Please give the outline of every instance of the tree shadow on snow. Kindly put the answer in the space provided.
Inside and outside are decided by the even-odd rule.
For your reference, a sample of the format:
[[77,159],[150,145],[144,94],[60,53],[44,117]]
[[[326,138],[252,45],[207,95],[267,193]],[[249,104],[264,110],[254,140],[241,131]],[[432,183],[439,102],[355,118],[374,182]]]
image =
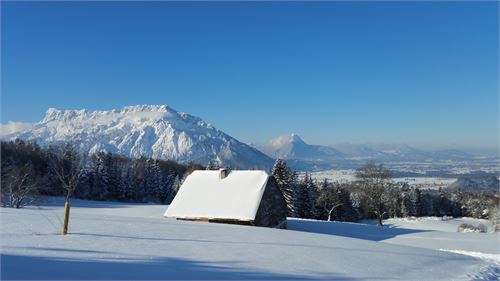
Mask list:
[[[136,206],[159,205],[159,204],[138,203],[132,202],[107,201],[87,200],[73,198],[71,201],[71,207],[90,208],[129,208],[132,206]],[[37,207],[64,207],[66,199],[65,197],[42,197],[35,201],[33,205]],[[162,206],[167,207],[167,205],[160,205]]]
[[[218,262],[214,263],[174,258],[160,258],[137,260],[123,259],[111,260],[90,260],[63,258],[1,254],[1,271],[0,280],[173,280],[197,280],[201,279],[210,280],[290,280],[319,279],[316,277],[291,275],[265,272],[259,272],[258,270],[237,268],[229,265],[236,262]],[[329,274],[324,280],[354,280],[351,278]]]
[[381,227],[366,224],[342,222],[330,221],[301,220],[295,219],[288,219],[287,224],[287,228],[291,230],[341,236],[374,241],[380,241],[392,238],[397,236],[415,233],[426,232],[430,232],[427,230],[420,230],[399,228],[387,226]]

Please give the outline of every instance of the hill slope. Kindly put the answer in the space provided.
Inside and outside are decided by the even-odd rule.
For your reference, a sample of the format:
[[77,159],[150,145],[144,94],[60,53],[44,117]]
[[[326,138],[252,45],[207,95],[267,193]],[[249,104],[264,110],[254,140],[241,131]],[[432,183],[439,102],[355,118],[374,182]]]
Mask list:
[[476,175],[464,176],[458,179],[445,189],[452,190],[457,190],[471,192],[500,192],[500,183],[498,179],[495,175],[491,174],[484,174],[480,175]]
[[[326,226],[327,232],[331,225],[333,233],[324,234],[305,232],[318,230],[299,220],[292,220],[290,227],[301,231],[273,229],[257,227],[178,221],[161,217],[167,206],[84,201],[74,200],[69,235],[62,238],[59,233],[63,207],[62,200],[58,200],[55,205],[22,209],[0,209],[2,218],[0,232],[2,239],[2,279],[104,279],[149,280],[172,279],[241,279],[250,280],[261,279],[386,280],[479,280],[497,280],[498,275],[491,263],[463,255],[418,247],[419,235],[424,232],[412,230],[384,229],[366,226],[369,230],[356,233],[351,229],[355,224],[315,222]],[[382,241],[391,237],[411,235],[415,236],[416,247],[389,244]],[[368,237],[359,239],[336,235],[336,231],[341,235],[352,233],[354,237]],[[434,239],[449,239],[435,232]],[[463,239],[473,239],[465,234]]]

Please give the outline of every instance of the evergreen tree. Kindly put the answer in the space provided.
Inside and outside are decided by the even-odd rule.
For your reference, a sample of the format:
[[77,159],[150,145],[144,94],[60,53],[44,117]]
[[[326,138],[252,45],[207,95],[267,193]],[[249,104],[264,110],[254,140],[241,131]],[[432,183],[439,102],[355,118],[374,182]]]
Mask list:
[[161,201],[163,196],[162,191],[163,193],[162,182],[162,178],[158,160],[151,158],[147,160],[146,171],[146,189],[147,187],[146,196],[148,201]]
[[[34,143],[17,140],[8,142],[1,142],[1,195],[5,196],[8,189],[16,181],[24,167],[29,166],[29,177],[38,184],[36,193],[31,195],[60,196],[65,194],[62,181],[57,176],[54,167],[49,168],[51,160],[61,157],[62,165],[58,168],[68,169],[78,167],[78,184],[71,183],[71,193],[75,198],[98,200],[142,201],[147,200],[170,204],[181,184],[181,179],[194,170],[205,169],[199,165],[192,163],[185,165],[176,162],[142,158],[134,159],[114,155],[110,153],[100,152],[79,160],[77,165],[69,165],[80,155],[71,153],[62,158],[60,147],[40,148]],[[273,175],[287,201],[287,207],[292,217],[296,209],[298,217],[326,219],[330,213],[330,219],[353,221],[360,219],[369,219],[375,216],[369,200],[375,196],[368,196],[368,190],[358,186],[345,183],[329,183],[325,180],[319,186],[308,172],[302,180],[297,180],[297,173],[288,168],[284,161],[278,160],[273,169]],[[421,190],[404,184],[397,190],[386,184],[382,194],[382,210],[392,216],[438,216],[450,215],[456,217],[465,215],[480,218],[495,218],[494,207],[499,205],[498,193],[489,193],[457,191],[448,192],[443,190]],[[389,179],[384,179],[385,183],[390,183]],[[371,176],[364,175],[371,180]]]
[[134,187],[135,185],[134,192],[134,201],[144,202],[148,194],[149,189],[148,186],[148,179],[149,175],[147,167],[147,158],[142,157],[134,161]]
[[210,161],[207,163],[206,170],[217,170],[221,168],[217,161],[208,160]]
[[173,193],[173,186],[176,174],[173,170],[168,170],[166,174],[163,178],[164,180],[162,184],[162,189],[160,199],[160,203],[163,204],[168,204],[172,201],[173,197],[172,195]]
[[119,200],[125,201],[129,201],[133,200],[133,191],[134,187],[133,172],[132,172],[130,167],[124,167],[125,171],[123,171],[122,176],[120,183],[119,191],[120,195],[119,196]]
[[420,217],[422,214],[422,203],[421,192],[419,188],[413,188],[410,193],[411,211],[410,211],[412,216]]
[[121,175],[118,162],[120,161],[119,157],[114,157],[109,151],[106,155],[105,160],[108,172],[108,185],[107,189],[108,193],[107,195],[107,199],[112,200],[118,200],[120,195],[120,187]]
[[311,210],[310,218],[317,219],[321,219],[322,213],[323,215],[323,210],[319,203],[318,204],[319,194],[318,185],[316,180],[312,181],[311,179],[311,184],[308,191],[309,191],[309,203]]
[[341,214],[339,214],[340,220],[354,222],[358,220],[358,213],[354,207],[352,206],[354,205],[351,199],[350,193],[347,187],[342,187],[341,186],[339,195],[341,204],[342,205],[338,208],[341,210]]
[[296,175],[289,169],[285,161],[281,160],[282,159],[277,159],[273,167],[272,174],[276,181],[279,189],[280,189],[284,197],[287,204],[288,216],[295,216],[295,179]]
[[171,200],[175,197],[180,188],[182,184],[182,182],[177,174],[174,179],[172,187]]
[[410,192],[405,190],[406,191],[402,191],[401,196],[401,215],[404,217],[409,217],[414,215],[414,207],[411,199]]
[[297,185],[297,192],[295,197],[296,201],[296,216],[300,218],[310,218],[312,215],[312,207],[310,199],[310,191],[312,184],[312,179],[307,171],[301,183]]
[[98,152],[96,155],[96,170],[94,187],[98,197],[97,200],[104,200],[108,198],[109,190],[108,192],[109,182],[109,164],[106,158],[107,156],[105,152]]

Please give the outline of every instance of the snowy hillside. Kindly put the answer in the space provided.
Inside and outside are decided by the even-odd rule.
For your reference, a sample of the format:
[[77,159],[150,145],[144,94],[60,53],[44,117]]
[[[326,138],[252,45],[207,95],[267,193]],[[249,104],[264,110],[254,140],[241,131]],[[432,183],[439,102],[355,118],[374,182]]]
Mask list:
[[458,190],[472,192],[478,192],[482,191],[487,192],[499,192],[500,183],[499,179],[495,175],[489,174],[477,174],[479,175],[462,176],[446,188],[449,190]]
[[[488,252],[492,258],[499,255],[492,242],[498,241],[498,233],[455,233],[394,227],[384,229],[369,225],[313,221],[290,219],[290,230],[184,221],[178,221],[162,217],[167,206],[83,201],[75,200],[70,222],[70,234],[64,237],[58,234],[62,218],[62,200],[58,199],[50,205],[17,210],[1,208],[1,279],[123,279],[127,280],[194,279],[260,279],[389,280],[498,280],[500,269],[494,259],[480,259],[464,254],[457,254],[464,240],[479,253],[489,245]],[[457,252],[449,252],[428,245],[429,241],[444,241],[448,250]],[[391,242],[396,238],[403,242]]]
[[186,162],[191,161],[202,164],[206,164],[210,161],[238,168],[269,168],[272,164],[272,159],[255,149],[233,138],[197,117],[173,109],[164,105],[140,105],[126,107],[121,110],[101,111],[48,109],[44,118],[29,129],[5,136],[6,140],[18,138],[34,140],[43,145],[68,141],[80,143],[83,150],[91,153],[102,150],[137,158],[142,156]]

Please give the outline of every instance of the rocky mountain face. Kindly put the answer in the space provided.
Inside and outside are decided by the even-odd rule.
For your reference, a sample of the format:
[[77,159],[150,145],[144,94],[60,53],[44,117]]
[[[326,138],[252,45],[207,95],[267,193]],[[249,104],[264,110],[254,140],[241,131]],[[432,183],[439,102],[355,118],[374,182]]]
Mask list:
[[149,157],[174,160],[185,163],[190,161],[205,165],[209,162],[240,169],[267,169],[271,167],[275,158],[285,159],[292,168],[299,170],[320,170],[340,168],[354,168],[370,160],[384,163],[414,161],[459,161],[473,159],[472,155],[456,150],[425,151],[405,145],[375,144],[349,144],[329,146],[307,144],[302,138],[295,134],[273,138],[263,145],[250,146],[241,142],[221,131],[199,118],[183,112],[179,112],[165,105],[138,105],[125,107],[120,110],[101,111],[48,109],[43,120],[24,130],[6,135],[2,139],[13,139],[18,138],[35,141],[41,145],[46,145],[67,142],[77,143],[83,152],[94,153],[101,150],[130,157]]
[[237,140],[221,131],[199,118],[183,112],[179,112],[165,105],[140,105],[124,107],[120,110],[101,111],[48,109],[44,118],[29,129],[5,136],[4,139],[13,139],[17,138],[36,141],[40,146],[68,142],[73,142],[79,145],[82,151],[92,153],[99,151],[106,151],[131,157],[149,157],[173,160],[186,163],[191,161],[205,165],[210,161],[225,166],[241,169],[251,169],[255,168],[266,169],[272,166],[273,160],[258,150]]

